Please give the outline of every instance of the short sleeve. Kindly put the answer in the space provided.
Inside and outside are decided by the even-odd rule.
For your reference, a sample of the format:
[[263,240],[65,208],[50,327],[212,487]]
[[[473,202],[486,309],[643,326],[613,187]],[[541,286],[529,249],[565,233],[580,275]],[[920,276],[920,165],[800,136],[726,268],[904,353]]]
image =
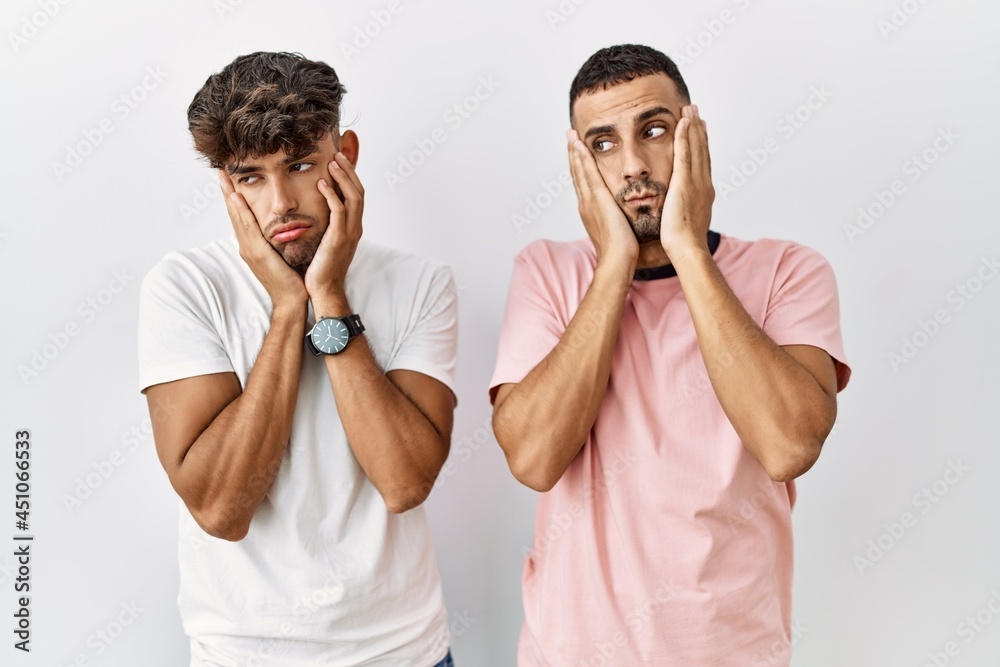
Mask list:
[[223,372],[235,372],[214,322],[212,297],[213,291],[207,279],[177,253],[170,253],[144,277],[140,290],[138,334],[139,380],[141,394],[153,385],[194,376]]
[[825,258],[817,252],[805,246],[793,244],[783,254],[779,262],[772,287],[764,322],[762,328],[777,345],[810,345],[825,350],[835,362],[839,392],[847,386],[851,373],[844,351],[840,323],[839,300],[835,276],[832,268]]
[[559,315],[559,310],[552,296],[546,288],[545,274],[536,256],[542,248],[535,243],[523,249],[515,259],[499,340],[497,360],[490,386],[491,403],[495,397],[495,391],[500,385],[519,382],[553,350],[566,330],[567,324]]
[[442,382],[457,396],[455,388],[455,373],[457,354],[458,316],[458,292],[452,270],[447,267],[440,267],[434,273],[420,301],[419,312],[415,323],[405,334],[384,371],[409,370],[421,373]]

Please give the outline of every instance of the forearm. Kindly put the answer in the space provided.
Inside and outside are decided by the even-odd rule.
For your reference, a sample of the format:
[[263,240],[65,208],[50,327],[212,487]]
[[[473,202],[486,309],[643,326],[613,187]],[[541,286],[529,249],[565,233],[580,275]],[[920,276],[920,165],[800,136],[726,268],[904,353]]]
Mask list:
[[200,525],[213,535],[232,540],[245,536],[254,513],[266,495],[279,469],[288,444],[297,397],[303,350],[306,308],[304,303],[299,306],[280,307],[273,311],[269,329],[242,393],[225,408],[200,435],[186,454],[179,468],[178,491]]
[[498,402],[494,410],[493,425],[496,438],[503,449],[512,472],[519,481],[536,490],[547,491],[556,483],[584,445],[595,420],[607,389],[612,359],[627,295],[632,279],[631,268],[610,263],[598,266],[590,287],[560,340],[551,352]]
[[836,412],[834,399],[828,396],[814,376],[773,341],[752,319],[730,288],[708,251],[699,248],[671,255],[693,320],[703,358],[714,390],[727,416],[746,447],[760,462],[771,477],[780,481],[792,479],[808,469],[818,457],[822,444],[832,427]]
[[[429,494],[448,454],[451,432],[439,432],[432,421],[386,376],[376,361],[363,334],[351,341],[343,351],[335,355],[325,355],[316,363],[325,363],[339,414],[350,446],[362,469],[381,495],[390,511],[400,513],[420,505]],[[341,314],[352,312],[344,296],[313,299],[316,315],[331,313]]]

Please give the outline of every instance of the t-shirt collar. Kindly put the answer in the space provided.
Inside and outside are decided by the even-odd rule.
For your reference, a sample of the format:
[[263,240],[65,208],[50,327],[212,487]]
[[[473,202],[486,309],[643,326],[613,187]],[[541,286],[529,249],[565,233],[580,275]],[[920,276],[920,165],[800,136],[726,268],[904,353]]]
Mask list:
[[[641,268],[636,269],[634,276],[634,280],[641,281],[648,281],[666,278],[676,277],[677,275],[675,268],[672,264],[662,266]],[[714,255],[720,243],[721,235],[717,232],[709,230],[708,235],[708,247],[712,255]]]

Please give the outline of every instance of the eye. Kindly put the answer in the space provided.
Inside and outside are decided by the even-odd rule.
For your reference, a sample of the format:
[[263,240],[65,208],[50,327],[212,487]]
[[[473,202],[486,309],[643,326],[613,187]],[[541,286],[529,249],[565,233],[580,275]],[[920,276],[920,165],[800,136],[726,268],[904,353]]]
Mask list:
[[259,179],[259,176],[255,175],[246,175],[238,179],[238,182],[244,185],[251,185],[255,183],[255,179]]
[[308,162],[299,162],[291,165],[290,169],[297,172],[306,172],[314,166],[314,163]]
[[657,125],[647,128],[644,132],[644,136],[651,139],[657,138],[666,134],[667,132],[667,126]]
[[606,152],[610,150],[614,147],[614,142],[610,140],[604,139],[595,141],[592,145],[595,153],[602,153]]

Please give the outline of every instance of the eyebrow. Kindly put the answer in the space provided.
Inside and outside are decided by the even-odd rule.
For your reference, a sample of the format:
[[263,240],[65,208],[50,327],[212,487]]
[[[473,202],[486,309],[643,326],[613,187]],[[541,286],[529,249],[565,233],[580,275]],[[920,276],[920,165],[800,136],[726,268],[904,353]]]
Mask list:
[[[244,164],[225,167],[230,176],[243,175],[262,171],[262,167],[252,164],[248,165]],[[313,155],[317,150],[314,147],[295,155],[288,156],[279,163],[278,167],[284,167],[304,160]]]
[[[671,116],[675,116],[671,110],[665,107],[661,106],[649,109],[635,116],[634,120],[634,124],[639,124],[654,117],[665,114]],[[585,139],[595,135],[602,134],[615,131],[615,126],[611,125],[605,125],[594,127],[587,130],[584,136]]]

